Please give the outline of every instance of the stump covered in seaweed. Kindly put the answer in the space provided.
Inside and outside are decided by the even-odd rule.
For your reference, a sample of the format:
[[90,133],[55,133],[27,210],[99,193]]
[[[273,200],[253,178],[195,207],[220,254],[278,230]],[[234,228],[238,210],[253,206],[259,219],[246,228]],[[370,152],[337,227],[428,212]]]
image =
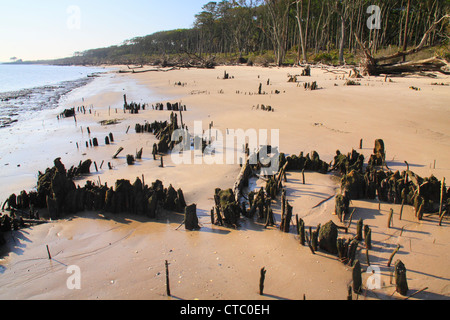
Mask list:
[[232,189],[222,190],[218,188],[215,191],[214,199],[215,199],[217,219],[214,221],[223,222],[228,226],[231,227],[236,227],[238,226],[241,213],[241,208],[236,200],[235,194]]
[[395,264],[395,269],[394,274],[395,278],[396,290],[400,295],[406,296],[409,290],[407,281],[406,272],[406,268],[402,261],[401,260],[397,260]]
[[370,158],[369,161],[369,166],[380,166],[384,165],[386,155],[385,152],[385,145],[383,140],[382,139],[378,139],[375,141],[375,145],[373,153]]
[[353,282],[352,281],[353,292],[356,294],[361,294],[362,292],[362,280],[361,265],[359,261],[357,260],[356,260],[353,266],[352,272],[352,276]]
[[336,225],[333,221],[330,221],[320,228],[319,233],[319,246],[321,249],[326,251],[332,254],[337,254],[338,252],[337,244],[338,234],[338,229]]
[[346,194],[338,194],[335,199],[335,212],[338,217],[341,222],[349,212],[350,199],[349,198]]
[[127,164],[130,165],[134,165],[135,159],[133,155],[127,155],[126,160],[127,160]]
[[[20,195],[18,203],[22,208],[17,209],[27,209],[23,206],[35,208],[47,208],[51,219],[59,219],[65,214],[73,214],[87,210],[101,210],[111,213],[128,213],[140,215],[146,215],[151,218],[156,218],[158,207],[171,211],[184,212],[186,204],[182,190],[177,191],[171,186],[165,190],[161,181],[157,180],[149,187],[138,178],[132,185],[129,180],[118,180],[113,188],[100,184],[96,185],[88,180],[84,187],[76,187],[72,179],[74,172],[83,172],[82,168],[85,163],[85,171],[89,168],[91,161],[86,161],[77,168],[73,167],[67,172],[59,157],[54,161],[55,167],[46,169],[45,173],[39,172],[37,186],[37,191],[28,192],[22,191]],[[17,205],[15,196],[7,201],[13,205]]]
[[351,172],[343,177],[341,181],[341,188],[344,193],[346,193],[348,197],[352,200],[356,200],[365,198],[365,194],[366,186],[365,179],[363,175],[355,170],[352,170]]

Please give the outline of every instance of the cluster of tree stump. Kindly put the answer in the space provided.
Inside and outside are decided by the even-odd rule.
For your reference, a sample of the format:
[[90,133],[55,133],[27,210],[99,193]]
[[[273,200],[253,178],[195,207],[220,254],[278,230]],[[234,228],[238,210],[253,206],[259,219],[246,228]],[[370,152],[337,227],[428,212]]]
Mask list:
[[128,111],[132,114],[138,114],[140,110],[144,110],[145,112],[146,104],[142,104],[133,102],[132,101],[129,105],[126,101],[124,104],[124,111]]
[[211,220],[212,224],[230,227],[238,228],[239,224],[239,220],[241,216],[241,208],[232,189],[222,190],[220,188],[216,188],[214,196],[215,205],[211,212]]
[[229,72],[228,74],[227,71],[224,71],[224,75],[222,79],[224,80],[233,79],[234,79],[234,76],[230,76]]
[[301,77],[302,76],[311,76],[311,68],[309,65],[305,67],[302,71]]
[[304,89],[307,90],[311,90],[311,91],[319,89],[319,88],[316,81],[311,82],[313,83],[308,82],[307,84],[305,81],[304,85]]
[[178,102],[174,103],[167,102],[166,104],[162,103],[157,103],[154,105],[152,105],[152,109],[154,110],[161,111],[167,110],[168,111],[187,111],[186,105],[182,105],[182,104]]
[[315,150],[305,156],[303,152],[298,155],[293,155],[286,157],[285,153],[281,153],[279,163],[281,169],[286,165],[286,171],[303,171],[301,170],[316,172],[323,174],[327,174],[329,171],[330,165],[326,162],[320,159],[319,155]]
[[157,152],[164,154],[168,152],[173,149],[177,142],[172,141],[172,136],[174,131],[180,128],[178,124],[178,118],[176,113],[172,112],[170,116],[170,121],[163,121],[165,122],[156,121],[152,123],[145,123],[144,125],[138,124],[135,125],[135,129],[136,133],[150,133],[154,134],[159,141],[157,144]]
[[37,191],[21,192],[20,196],[11,195],[5,203],[17,209],[40,208],[47,208],[51,219],[59,219],[65,214],[72,214],[88,210],[103,211],[113,213],[128,213],[146,216],[150,218],[156,218],[158,208],[183,213],[186,203],[181,189],[175,190],[171,185],[165,189],[161,181],[157,180],[150,186],[144,185],[142,180],[138,178],[132,185],[129,180],[118,180],[113,188],[106,185],[95,185],[91,181],[87,181],[84,187],[76,187],[59,158],[54,160],[54,167],[46,170],[45,174],[40,173],[37,186]]
[[266,106],[263,104],[262,103],[260,107],[259,103],[256,107],[254,106],[253,105],[252,109],[260,110],[269,112],[273,112],[276,110],[271,106]]
[[446,188],[444,181],[439,181],[436,177],[422,178],[408,169],[402,172],[398,171],[384,170],[381,166],[385,165],[385,160],[384,142],[381,140],[376,140],[374,153],[370,158],[368,165],[364,170],[362,164],[362,155],[358,155],[354,150],[350,157],[344,157],[339,154],[335,157],[335,167],[343,175],[341,181],[341,194],[336,197],[336,212],[338,216],[348,214],[348,204],[349,200],[365,199],[377,199],[381,202],[397,204],[410,205],[415,208],[416,216],[420,221],[423,217],[424,213],[448,212],[450,205],[450,189]]
[[61,118],[65,118],[74,117],[76,113],[75,112],[75,108],[69,108],[71,109],[66,109],[58,116]]
[[90,174],[90,168],[92,164],[92,160],[88,159],[89,160],[81,161],[77,167],[73,166],[67,171],[67,176],[71,179],[83,175]]
[[298,76],[299,75],[288,75],[288,83],[297,83],[298,79],[297,80]]
[[38,212],[31,211],[30,209],[30,213],[24,212],[23,213],[28,216],[24,218],[22,215],[17,212],[19,210],[11,208],[7,209],[12,211],[9,215],[0,213],[0,246],[1,246],[7,243],[4,237],[5,233],[13,230],[16,231],[37,224],[45,223],[46,221],[39,220],[39,216]]
[[346,86],[360,86],[361,84],[362,83],[352,80],[348,79],[350,80],[348,80],[343,84]]

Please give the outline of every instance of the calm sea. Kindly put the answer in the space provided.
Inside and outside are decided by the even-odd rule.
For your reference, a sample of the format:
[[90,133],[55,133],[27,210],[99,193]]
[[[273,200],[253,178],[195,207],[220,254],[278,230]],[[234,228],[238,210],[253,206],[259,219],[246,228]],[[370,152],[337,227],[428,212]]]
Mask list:
[[79,87],[85,85],[94,78],[90,77],[94,74],[109,71],[103,68],[64,66],[28,65],[4,65],[0,64],[0,128],[9,126],[19,121],[22,116],[29,116],[30,112],[34,112],[46,109],[57,108],[59,100],[62,96]]

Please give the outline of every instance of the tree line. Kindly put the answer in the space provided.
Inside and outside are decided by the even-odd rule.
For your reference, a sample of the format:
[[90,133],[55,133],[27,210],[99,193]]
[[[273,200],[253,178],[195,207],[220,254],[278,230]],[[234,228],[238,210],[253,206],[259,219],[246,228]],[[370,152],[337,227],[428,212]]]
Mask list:
[[[310,62],[330,62],[347,63],[346,58],[355,56],[360,47],[357,40],[358,37],[374,56],[382,49],[405,50],[409,47],[418,45],[423,35],[437,20],[450,12],[450,0],[232,0],[223,0],[219,2],[210,2],[204,5],[201,12],[196,15],[192,28],[163,31],[125,41],[122,45],[79,52],[69,59],[61,60],[66,62],[82,64],[124,63],[128,64],[165,63],[171,59],[186,57],[205,59],[212,56],[244,63],[265,56],[270,62],[280,65],[287,63]],[[448,58],[448,50],[450,29],[447,18],[430,33],[425,46],[441,45],[445,47],[444,51]]]

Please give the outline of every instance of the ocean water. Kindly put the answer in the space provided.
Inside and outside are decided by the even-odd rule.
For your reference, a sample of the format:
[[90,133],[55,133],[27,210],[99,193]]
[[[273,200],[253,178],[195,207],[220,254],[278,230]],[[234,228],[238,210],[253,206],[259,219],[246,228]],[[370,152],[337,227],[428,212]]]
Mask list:
[[29,118],[34,113],[43,110],[56,108],[61,97],[75,89],[85,85],[94,79],[96,74],[108,71],[107,69],[90,67],[62,66],[30,65],[0,65],[0,129],[6,127],[10,126],[18,122],[23,118]]

